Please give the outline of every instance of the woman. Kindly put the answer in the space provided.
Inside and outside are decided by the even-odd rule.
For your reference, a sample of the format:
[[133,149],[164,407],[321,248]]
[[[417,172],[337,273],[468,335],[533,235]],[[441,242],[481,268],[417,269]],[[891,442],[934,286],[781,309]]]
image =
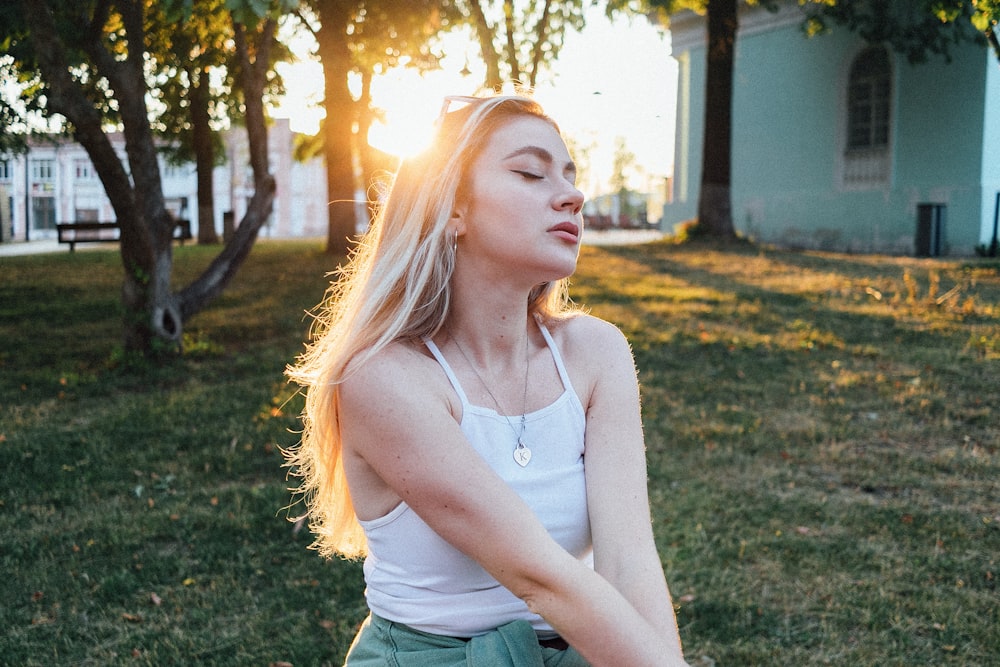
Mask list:
[[637,384],[630,348],[616,327],[568,307],[566,280],[575,270],[580,244],[583,196],[574,184],[575,169],[556,125],[529,97],[453,98],[466,106],[443,110],[432,149],[403,163],[373,226],[327,296],[315,340],[289,375],[307,388],[304,437],[289,462],[300,475],[319,549],[326,555],[364,556],[369,615],[348,655],[347,665],[684,665],[675,617],[651,530]]

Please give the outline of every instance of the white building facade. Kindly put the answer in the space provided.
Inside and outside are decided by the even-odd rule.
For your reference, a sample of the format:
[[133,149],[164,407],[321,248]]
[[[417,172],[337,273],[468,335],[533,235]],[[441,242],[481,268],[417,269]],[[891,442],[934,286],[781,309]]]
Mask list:
[[[34,140],[24,155],[0,155],[0,242],[12,242],[56,238],[56,224],[79,221],[115,221],[115,214],[94,167],[82,146],[68,138],[53,137],[49,140]],[[261,231],[261,236],[279,238],[324,236],[327,228],[326,177],[322,158],[298,163],[293,157],[295,138],[287,119],[277,119],[269,129],[270,167],[278,185],[272,215]],[[241,127],[225,133],[226,163],[213,171],[215,220],[211,221],[218,234],[222,234],[224,216],[231,213],[236,224],[244,215],[253,192],[253,180],[249,164],[246,134]],[[190,219],[192,234],[198,238],[197,181],[194,163],[175,166],[160,161],[163,192],[168,208],[177,218]],[[115,133],[109,138],[124,163],[125,147],[123,134]]]

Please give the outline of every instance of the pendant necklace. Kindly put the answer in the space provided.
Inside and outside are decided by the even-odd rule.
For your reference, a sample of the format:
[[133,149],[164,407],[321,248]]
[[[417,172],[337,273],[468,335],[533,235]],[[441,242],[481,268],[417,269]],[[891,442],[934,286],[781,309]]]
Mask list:
[[513,459],[520,467],[526,467],[530,461],[532,455],[531,450],[522,442],[526,426],[526,414],[528,383],[530,359],[527,334],[525,348],[526,360],[523,401],[520,422],[520,431],[516,430],[510,419],[505,413],[495,396],[456,338],[448,331],[449,337],[455,344],[463,358],[473,371],[493,401],[496,406],[498,413],[502,415],[516,437],[516,445],[513,452]]

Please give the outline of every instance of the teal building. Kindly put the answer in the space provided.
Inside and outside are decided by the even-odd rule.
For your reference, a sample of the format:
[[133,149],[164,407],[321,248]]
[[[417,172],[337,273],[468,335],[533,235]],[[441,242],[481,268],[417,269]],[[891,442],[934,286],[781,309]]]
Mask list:
[[[809,39],[802,30],[803,14],[797,3],[789,2],[777,13],[742,5],[735,57],[733,105],[732,182],[733,222],[739,234],[780,246],[852,252],[930,255],[973,255],[977,246],[989,244],[994,236],[1000,198],[1000,65],[990,48],[970,43],[955,46],[950,63],[937,55],[915,66],[891,49],[870,45],[845,28]],[[706,38],[704,17],[686,12],[671,18],[672,51],[679,64],[673,191],[662,218],[665,231],[696,216],[702,156]]]

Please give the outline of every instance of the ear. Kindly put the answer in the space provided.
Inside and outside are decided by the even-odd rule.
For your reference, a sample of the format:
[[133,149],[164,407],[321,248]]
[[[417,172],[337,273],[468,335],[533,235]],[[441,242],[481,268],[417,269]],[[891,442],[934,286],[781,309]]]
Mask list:
[[466,226],[465,205],[456,202],[456,204],[451,214],[449,222],[449,227],[460,236],[466,234]]

